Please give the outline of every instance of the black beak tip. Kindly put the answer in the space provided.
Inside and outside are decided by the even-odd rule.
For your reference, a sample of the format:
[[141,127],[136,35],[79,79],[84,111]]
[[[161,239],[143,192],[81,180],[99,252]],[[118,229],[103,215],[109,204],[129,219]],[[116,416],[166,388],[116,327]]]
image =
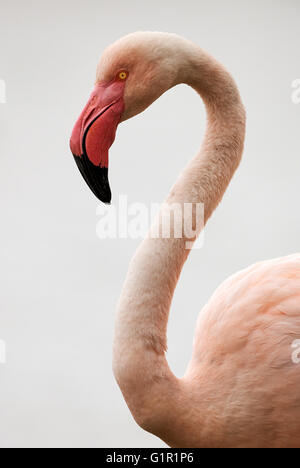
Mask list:
[[112,197],[111,191],[108,179],[108,168],[96,166],[90,161],[86,155],[79,156],[73,155],[80,172],[89,187],[96,197],[102,202],[110,206]]
[[109,189],[109,194],[104,194],[106,195],[100,194],[98,194],[98,195],[94,192],[97,198],[102,202],[107,205],[111,205],[111,200],[112,198],[110,190]]

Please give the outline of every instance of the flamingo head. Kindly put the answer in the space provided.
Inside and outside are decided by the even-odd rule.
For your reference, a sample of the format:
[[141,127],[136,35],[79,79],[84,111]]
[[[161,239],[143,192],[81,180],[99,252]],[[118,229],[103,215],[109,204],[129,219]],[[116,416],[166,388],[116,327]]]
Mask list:
[[71,136],[70,146],[78,167],[87,184],[99,200],[105,203],[111,203],[111,192],[108,179],[108,151],[114,140],[118,124],[122,121],[126,120],[143,111],[162,94],[167,90],[180,82],[180,67],[178,67],[179,57],[182,48],[181,38],[173,34],[163,33],[140,32],[128,35],[113,44],[105,50],[100,60],[97,70],[96,83],[89,100],[76,123]]

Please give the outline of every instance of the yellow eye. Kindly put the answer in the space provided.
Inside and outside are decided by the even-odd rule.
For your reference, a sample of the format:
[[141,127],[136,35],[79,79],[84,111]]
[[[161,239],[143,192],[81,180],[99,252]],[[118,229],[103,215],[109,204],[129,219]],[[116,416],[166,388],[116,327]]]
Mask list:
[[128,75],[127,72],[123,71],[121,71],[118,76],[119,76],[119,79],[124,80],[126,79]]

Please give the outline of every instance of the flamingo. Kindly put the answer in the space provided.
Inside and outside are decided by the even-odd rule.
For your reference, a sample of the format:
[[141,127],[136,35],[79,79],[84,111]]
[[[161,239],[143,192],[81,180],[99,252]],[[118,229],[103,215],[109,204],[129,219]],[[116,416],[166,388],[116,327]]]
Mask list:
[[[113,371],[128,406],[136,422],[145,430],[159,437],[170,447],[251,448],[300,447],[300,369],[291,358],[295,339],[300,338],[300,254],[259,263],[234,275],[221,285],[200,313],[197,323],[191,360],[184,376],[178,379],[172,372],[166,358],[167,341],[166,331],[173,294],[184,264],[190,252],[186,247],[186,237],[179,238],[145,238],[132,259],[119,303],[116,321],[113,358]],[[97,69],[96,85],[89,100],[73,130],[70,146],[76,162],[86,182],[97,197],[106,204],[111,202],[111,192],[108,180],[108,150],[114,140],[118,124],[143,111],[169,88],[181,83],[191,86],[203,99],[207,114],[207,131],[200,151],[183,171],[167,197],[166,204],[204,203],[206,223],[219,203],[241,160],[245,135],[245,110],[235,81],[222,65],[197,45],[175,34],[154,32],[137,32],[121,38],[104,51]]]

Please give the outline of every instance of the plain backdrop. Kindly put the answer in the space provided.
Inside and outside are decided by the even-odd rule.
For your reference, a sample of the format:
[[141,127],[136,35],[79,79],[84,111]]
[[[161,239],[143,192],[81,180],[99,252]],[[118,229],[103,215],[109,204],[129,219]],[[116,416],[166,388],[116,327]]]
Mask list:
[[[243,161],[222,203],[207,226],[204,247],[191,253],[178,286],[170,316],[168,361],[178,377],[184,373],[191,353],[194,327],[197,315],[214,290],[227,276],[256,261],[298,252],[300,221],[298,206],[299,194],[300,106],[292,102],[292,82],[300,76],[299,0],[189,0],[113,1],[91,0],[11,1],[1,0],[0,31],[0,78],[6,81],[7,104],[0,104],[0,158],[1,256],[0,339],[7,341],[7,364],[0,364],[0,447],[164,447],[160,440],[140,429],[133,420],[114,380],[111,368],[112,341],[116,305],[129,261],[140,240],[100,240],[96,234],[98,202],[84,184],[68,148],[70,132],[93,86],[97,62],[104,48],[122,35],[138,30],[158,30],[178,33],[196,42],[225,64],[238,83],[248,114],[247,137]],[[205,128],[205,112],[202,102],[193,90],[183,85],[168,92],[144,113],[120,126],[115,144],[111,150],[110,178],[115,202],[120,194],[127,194],[129,202],[161,202],[182,169],[199,148]]]

